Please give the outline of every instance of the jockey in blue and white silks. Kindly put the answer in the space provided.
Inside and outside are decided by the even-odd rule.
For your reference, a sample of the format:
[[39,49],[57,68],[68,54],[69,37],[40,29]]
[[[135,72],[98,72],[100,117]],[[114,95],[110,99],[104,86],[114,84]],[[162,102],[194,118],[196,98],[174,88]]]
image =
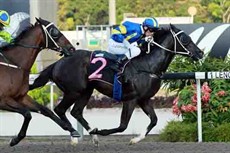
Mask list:
[[139,55],[141,51],[139,47],[138,46],[142,41],[145,37],[153,37],[155,31],[159,29],[159,25],[157,20],[154,18],[146,18],[142,24],[140,24],[132,22],[127,21],[116,27],[112,30],[112,35],[109,41],[108,53],[109,52],[114,54],[123,55],[122,57],[121,55],[117,62],[120,63],[127,60],[137,56]]

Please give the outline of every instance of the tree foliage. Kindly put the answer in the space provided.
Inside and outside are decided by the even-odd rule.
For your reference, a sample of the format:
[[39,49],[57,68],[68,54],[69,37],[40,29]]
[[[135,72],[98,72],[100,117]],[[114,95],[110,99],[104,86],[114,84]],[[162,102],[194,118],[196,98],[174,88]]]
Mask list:
[[[124,13],[133,13],[137,15],[137,17],[168,17],[185,16],[189,16],[187,9],[191,6],[195,6],[197,9],[197,14],[195,15],[194,22],[197,23],[202,23],[221,22],[230,23],[230,1],[226,0],[166,0],[162,1],[154,0],[125,0],[127,1],[120,0],[116,0],[116,19],[119,24],[123,19]],[[58,23],[60,28],[64,30],[74,30],[76,25],[107,25],[109,21],[109,0],[83,0],[58,0]]]

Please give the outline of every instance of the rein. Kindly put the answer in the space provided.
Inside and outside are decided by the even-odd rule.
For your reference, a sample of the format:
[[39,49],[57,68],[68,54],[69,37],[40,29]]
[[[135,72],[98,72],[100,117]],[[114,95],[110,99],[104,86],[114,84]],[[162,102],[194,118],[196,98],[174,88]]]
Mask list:
[[[148,43],[148,49],[146,53],[149,54],[150,52],[150,45],[153,45],[154,44],[164,50],[172,53],[177,54],[187,55],[191,56],[191,55],[190,51],[186,48],[184,46],[181,42],[178,37],[178,35],[184,32],[183,30],[182,32],[182,30],[177,33],[175,33],[171,28],[170,31],[173,37],[174,43],[174,50],[169,50],[171,49],[166,48],[163,46],[159,44],[154,41],[153,37],[149,38],[146,39],[146,40]],[[150,72],[146,71],[139,71],[141,72],[148,73],[149,75],[149,77],[157,79],[159,79],[161,74],[154,74]],[[176,45],[176,41],[178,41],[178,42],[184,50],[185,51],[187,52],[176,51],[177,46]]]
[[[159,44],[154,41],[154,39],[149,39],[148,42],[148,51],[146,52],[147,54],[150,53],[150,45],[154,44],[159,47],[169,52],[176,54],[187,55],[191,56],[191,52],[186,48],[184,46],[181,42],[178,37],[178,35],[184,32],[185,31],[180,31],[177,33],[176,33],[170,29],[170,31],[173,37],[174,41],[174,50],[169,50],[171,49],[166,48]],[[181,46],[186,52],[184,52],[176,51],[176,40],[178,41]]]

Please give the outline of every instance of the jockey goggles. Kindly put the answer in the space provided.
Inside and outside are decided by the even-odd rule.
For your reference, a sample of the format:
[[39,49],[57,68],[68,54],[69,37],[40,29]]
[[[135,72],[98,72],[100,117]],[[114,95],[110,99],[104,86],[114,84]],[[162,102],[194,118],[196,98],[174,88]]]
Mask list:
[[148,28],[147,31],[148,29],[150,33],[151,31],[151,33],[157,31],[158,28]]

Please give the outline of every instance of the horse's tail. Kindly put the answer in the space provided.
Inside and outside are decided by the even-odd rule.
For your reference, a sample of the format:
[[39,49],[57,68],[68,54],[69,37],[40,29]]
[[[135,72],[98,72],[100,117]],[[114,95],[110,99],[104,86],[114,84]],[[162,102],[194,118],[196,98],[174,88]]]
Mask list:
[[39,76],[35,79],[33,84],[31,85],[29,85],[29,90],[33,90],[33,89],[41,87],[47,84],[48,81],[49,83],[49,80],[53,80],[52,78],[52,74],[54,66],[55,66],[56,62],[52,64],[46,68],[42,71],[41,71]]

